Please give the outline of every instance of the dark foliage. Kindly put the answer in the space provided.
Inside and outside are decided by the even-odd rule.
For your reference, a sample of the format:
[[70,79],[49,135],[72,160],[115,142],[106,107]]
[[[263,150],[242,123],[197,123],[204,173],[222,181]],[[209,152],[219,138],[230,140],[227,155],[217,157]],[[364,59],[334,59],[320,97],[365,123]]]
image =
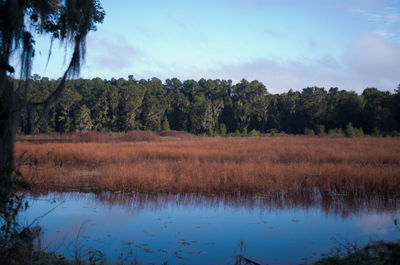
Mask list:
[[[58,105],[53,105],[48,116],[44,116],[40,108],[32,113],[24,113],[20,128],[20,132],[46,132],[47,128],[53,132],[94,131],[119,131],[142,130],[165,131],[170,130],[185,131],[198,134],[205,133],[209,135],[239,132],[241,134],[249,132],[284,132],[292,134],[321,134],[328,133],[341,136],[358,136],[365,134],[397,136],[400,129],[400,118],[399,114],[400,98],[398,93],[383,92],[375,88],[367,88],[360,96],[354,92],[332,88],[327,91],[323,88],[315,87],[307,87],[300,92],[296,91],[273,95],[268,93],[264,85],[257,81],[248,82],[244,79],[235,85],[229,80],[187,80],[183,82],[175,78],[166,80],[164,84],[157,78],[146,80],[136,80],[131,76],[128,80],[122,79],[104,80],[97,78],[91,80],[79,79],[73,82],[67,82],[65,95]],[[34,76],[30,86],[30,100],[39,101],[55,89],[58,81]]]

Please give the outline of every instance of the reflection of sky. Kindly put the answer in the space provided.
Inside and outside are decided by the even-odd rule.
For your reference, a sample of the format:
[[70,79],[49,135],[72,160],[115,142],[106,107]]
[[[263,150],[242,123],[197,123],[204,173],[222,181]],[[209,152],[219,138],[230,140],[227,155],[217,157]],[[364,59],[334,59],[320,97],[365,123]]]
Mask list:
[[[350,242],[366,243],[371,239],[396,240],[396,234],[387,233],[388,229],[393,229],[392,221],[393,213],[360,212],[347,218],[343,218],[338,215],[328,215],[316,207],[306,210],[299,208],[266,209],[261,206],[249,208],[223,204],[208,205],[180,203],[174,200],[166,202],[161,208],[148,202],[144,207],[135,207],[135,202],[131,202],[129,208],[114,204],[106,204],[96,200],[94,194],[85,194],[78,196],[64,196],[66,201],[39,221],[44,228],[44,245],[52,244],[49,250],[62,245],[57,251],[72,256],[74,249],[73,245],[81,228],[79,245],[82,250],[92,247],[104,251],[109,259],[114,259],[122,252],[127,252],[130,247],[142,263],[153,262],[157,264],[167,260],[171,264],[181,263],[200,264],[212,263],[225,264],[233,261],[233,257],[238,254],[240,240],[244,240],[246,245],[246,256],[259,262],[277,264],[297,263],[315,259],[322,253],[331,250],[333,238],[345,238]],[[47,211],[54,205],[45,200],[36,200],[25,217],[31,220]],[[50,195],[41,197],[41,199],[52,198]]]
[[361,230],[363,234],[380,234],[384,236],[385,235],[392,232],[394,227],[392,226],[394,219],[396,215],[395,215],[391,213],[385,213],[379,214],[374,213],[370,214],[366,214],[362,216],[361,216],[354,221],[354,225]]

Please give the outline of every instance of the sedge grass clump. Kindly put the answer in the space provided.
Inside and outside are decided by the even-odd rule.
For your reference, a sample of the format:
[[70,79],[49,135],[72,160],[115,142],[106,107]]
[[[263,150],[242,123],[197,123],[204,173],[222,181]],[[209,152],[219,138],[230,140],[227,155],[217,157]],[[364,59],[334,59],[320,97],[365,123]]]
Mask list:
[[374,137],[356,138],[306,137],[277,137],[209,138],[176,140],[172,137],[162,141],[133,141],[49,143],[35,144],[27,142],[18,142],[16,146],[17,156],[24,153],[26,158],[21,170],[25,178],[39,188],[67,190],[71,188],[78,189],[91,187],[96,189],[116,191],[129,190],[178,193],[182,192],[217,193],[228,194],[239,193],[255,193],[320,192],[326,194],[366,195],[370,194],[391,195],[400,193],[400,138],[378,138]]

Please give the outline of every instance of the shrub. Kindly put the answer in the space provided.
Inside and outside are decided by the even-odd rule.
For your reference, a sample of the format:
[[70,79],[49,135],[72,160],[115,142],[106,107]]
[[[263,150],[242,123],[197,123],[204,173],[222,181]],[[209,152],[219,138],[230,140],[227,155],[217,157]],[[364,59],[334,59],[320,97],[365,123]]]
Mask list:
[[354,129],[356,137],[360,137],[364,136],[364,132],[362,128],[356,128]]
[[315,135],[315,133],[313,129],[311,129],[305,128],[304,130],[304,134],[307,135]]
[[382,134],[379,130],[379,129],[375,127],[375,129],[374,127],[371,134],[374,136],[378,137],[382,136]]
[[277,132],[277,129],[273,128],[267,130],[268,135],[273,137],[276,136]]
[[235,136],[240,136],[241,134],[239,130],[237,128],[235,131]]
[[342,129],[340,128],[336,128],[334,129],[330,129],[328,132],[329,136],[334,137],[344,137],[345,135]]
[[387,134],[387,136],[392,137],[399,137],[400,135],[400,134],[397,130],[393,130]]
[[219,128],[218,133],[221,135],[226,135],[227,131],[226,125],[223,123],[219,125]]
[[163,131],[167,131],[170,130],[170,126],[167,116],[165,116],[163,121],[162,124],[162,129]]
[[254,129],[251,131],[250,131],[249,135],[252,136],[259,136],[260,134],[260,132]]
[[345,134],[348,137],[354,137],[356,136],[356,132],[352,125],[352,123],[348,123],[346,127]]
[[325,125],[319,125],[317,129],[317,134],[320,135],[325,133]]

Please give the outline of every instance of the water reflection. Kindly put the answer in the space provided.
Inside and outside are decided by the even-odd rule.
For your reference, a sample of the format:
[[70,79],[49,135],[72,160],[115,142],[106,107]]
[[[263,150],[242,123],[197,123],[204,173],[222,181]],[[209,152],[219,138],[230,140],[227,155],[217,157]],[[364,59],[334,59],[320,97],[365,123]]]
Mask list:
[[32,206],[25,218],[31,220],[47,211],[53,205],[62,204],[40,221],[45,231],[43,242],[58,251],[73,258],[76,249],[98,249],[105,252],[109,259],[114,260],[121,254],[136,257],[144,264],[150,263],[161,264],[164,260],[171,264],[229,264],[238,253],[239,249],[238,245],[241,240],[246,241],[247,256],[260,263],[279,264],[297,264],[314,260],[333,246],[332,238],[341,238],[351,242],[356,240],[360,243],[366,243],[370,240],[397,240],[400,236],[394,232],[393,219],[399,212],[396,198],[381,197],[353,197],[340,195],[322,196],[315,194],[305,194],[270,196],[264,194],[254,195],[244,195],[206,196],[198,194],[146,194],[140,193],[128,194],[104,192],[99,194],[87,193],[50,193],[37,196],[32,201]]
[[[400,201],[397,197],[379,196],[366,196],[360,197],[330,194],[322,197],[319,193],[306,193],[275,195],[258,194],[254,195],[245,194],[243,195],[222,195],[182,194],[161,194],[139,193],[115,193],[111,192],[93,193],[87,193],[73,192],[71,193],[42,193],[41,196],[52,196],[58,200],[77,200],[84,199],[107,206],[118,206],[130,210],[159,210],[173,205],[200,208],[198,207],[213,208],[227,207],[234,208],[241,208],[250,210],[257,209],[264,211],[274,211],[286,209],[296,209],[307,210],[317,208],[326,215],[332,215],[339,216],[343,218],[356,215],[360,213],[373,212],[378,214],[395,212]],[[40,194],[36,194],[35,197],[40,196]]]

